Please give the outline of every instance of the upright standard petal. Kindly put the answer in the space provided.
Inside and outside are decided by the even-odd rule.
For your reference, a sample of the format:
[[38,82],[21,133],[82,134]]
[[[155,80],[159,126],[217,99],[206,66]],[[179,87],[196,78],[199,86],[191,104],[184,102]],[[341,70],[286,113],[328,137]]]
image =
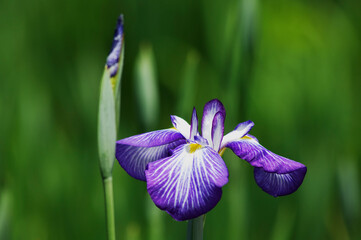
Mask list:
[[248,121],[238,124],[235,129],[224,136],[222,141],[221,148],[223,148],[229,143],[237,140],[242,138],[243,137],[251,130],[254,125],[254,124],[252,121],[248,120]]
[[195,143],[178,146],[175,150],[172,156],[148,164],[148,168],[145,172],[147,181],[147,188],[150,195],[155,204],[161,209],[166,211],[176,220],[181,221],[195,218],[211,210],[217,204],[221,197],[222,192],[221,187],[228,182],[228,171],[226,166],[219,154],[209,147],[205,147]]
[[202,136],[207,139],[210,145],[213,145],[211,137],[212,137],[212,132],[213,120],[216,114],[219,112],[222,114],[224,119],[226,115],[225,109],[222,103],[217,99],[210,100],[212,101],[207,102],[205,106],[203,111],[202,124]]
[[172,129],[163,129],[165,130],[160,130],[142,134],[123,139],[116,142],[116,157],[118,161],[125,171],[131,176],[137,179],[145,181],[146,180],[144,172],[148,163],[157,160],[170,156],[170,151],[181,144],[184,144],[186,141],[183,135],[176,130]]
[[191,127],[185,120],[177,116],[173,115],[171,115],[171,121],[175,129],[176,128],[186,139],[190,139],[190,135]]
[[218,112],[214,117],[212,125],[212,139],[213,149],[217,152],[219,151],[221,143],[223,138],[224,130],[224,115],[220,112]]
[[196,135],[194,138],[195,142],[201,145],[209,145],[207,139],[203,138],[201,135]]
[[258,143],[256,139],[251,136],[246,136],[236,141],[230,142],[225,146],[229,148],[239,157],[249,162],[253,166],[255,167],[254,174],[256,182],[264,191],[275,197],[290,194],[297,190],[302,183],[307,170],[306,166],[302,164],[278,155],[268,150]]
[[194,135],[195,137],[198,133],[198,119],[195,107],[193,110],[191,122],[190,133],[190,139],[193,140],[194,140]]

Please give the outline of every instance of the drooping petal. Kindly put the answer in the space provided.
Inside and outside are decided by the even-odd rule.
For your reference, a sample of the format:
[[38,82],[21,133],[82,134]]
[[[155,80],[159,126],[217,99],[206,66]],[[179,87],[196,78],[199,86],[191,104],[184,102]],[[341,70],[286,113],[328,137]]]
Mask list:
[[259,144],[257,140],[249,136],[246,136],[241,139],[228,143],[226,147],[230,148],[237,156],[249,162],[253,166],[255,167],[254,174],[256,182],[264,191],[275,197],[290,194],[297,190],[302,183],[307,170],[306,166],[302,164],[278,155],[268,150]]
[[307,171],[307,167],[304,167],[286,174],[271,173],[265,171],[261,168],[256,167],[254,170],[254,175],[256,183],[262,188],[262,190],[266,192],[275,197],[280,196],[287,195],[293,193],[302,183],[305,175]]
[[224,136],[222,141],[221,148],[225,147],[227,144],[243,137],[251,130],[254,125],[254,124],[252,121],[248,120],[248,121],[238,124],[235,129]]
[[226,166],[219,154],[209,147],[202,147],[202,145],[194,143],[179,146],[175,149],[172,156],[148,164],[148,168],[145,172],[147,181],[147,188],[150,195],[155,204],[161,209],[166,211],[176,220],[181,221],[191,219],[199,216],[211,210],[217,204],[221,197],[222,192],[221,187],[228,182],[228,171]]
[[170,150],[186,142],[184,136],[175,129],[164,129],[134,136],[123,139],[116,142],[116,157],[118,161],[125,171],[131,176],[137,179],[145,181],[146,180],[144,172],[148,163],[157,160],[170,156],[171,153]]
[[217,99],[210,100],[212,101],[207,102],[205,106],[203,111],[202,124],[202,136],[207,139],[210,145],[212,146],[212,141],[211,137],[212,133],[212,128],[214,116],[219,112],[223,114],[223,115],[225,119],[226,114],[225,109],[222,103]]
[[171,115],[171,121],[173,125],[186,139],[190,139],[190,134],[191,128],[189,124],[183,119],[177,116],[173,115]]
[[214,116],[214,117],[212,125],[212,139],[213,149],[217,152],[219,151],[221,142],[222,142],[224,131],[224,117],[223,113],[219,112]]
[[198,119],[195,107],[193,110],[191,122],[190,133],[190,139],[193,140],[194,140],[194,135],[195,137],[198,133]]

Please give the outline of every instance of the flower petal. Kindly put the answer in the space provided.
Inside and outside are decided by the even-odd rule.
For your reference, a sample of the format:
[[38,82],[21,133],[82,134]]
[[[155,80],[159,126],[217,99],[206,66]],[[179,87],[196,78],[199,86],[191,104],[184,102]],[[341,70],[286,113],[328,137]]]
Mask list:
[[190,133],[190,139],[193,140],[194,140],[194,135],[195,137],[198,133],[198,119],[195,107],[193,110],[191,122]]
[[123,139],[116,142],[116,157],[118,161],[124,170],[131,176],[137,179],[145,181],[146,180],[144,172],[148,163],[157,160],[170,156],[171,153],[170,150],[173,149],[179,145],[185,143],[186,141],[181,133],[176,130],[172,129],[163,129],[165,130],[160,130],[142,134]]
[[217,204],[221,197],[222,192],[221,187],[228,182],[228,171],[226,166],[219,154],[209,147],[202,147],[202,145],[193,143],[179,146],[175,149],[172,156],[148,164],[148,168],[145,172],[147,181],[147,188],[150,195],[155,204],[161,209],[166,211],[176,220],[181,221],[195,218],[211,210]]
[[256,183],[266,192],[275,197],[290,194],[297,190],[302,183],[307,170],[306,166],[302,164],[278,155],[268,150],[258,143],[258,141],[251,136],[246,136],[241,139],[228,143],[226,147],[230,148],[237,156],[249,162],[252,166],[256,167],[254,171]]
[[248,120],[248,121],[238,124],[235,129],[224,136],[222,141],[221,148],[225,147],[227,144],[243,137],[251,130],[254,125],[254,124],[252,121]]
[[183,119],[177,116],[173,115],[171,115],[171,120],[173,125],[186,139],[190,139],[190,134],[191,128],[189,124]]
[[198,135],[194,136],[194,138],[195,142],[201,145],[209,145],[207,139],[206,139],[199,135]]
[[107,58],[106,65],[110,72],[110,77],[113,77],[117,74],[119,61],[120,59],[120,54],[124,44],[123,41],[124,41],[123,26],[123,15],[120,15],[117,21],[117,25],[115,29],[113,42],[112,45],[111,50]]
[[266,172],[261,168],[256,167],[254,170],[254,175],[256,183],[262,188],[262,190],[266,192],[275,197],[280,196],[287,195],[292,193],[297,190],[302,183],[305,175],[307,171],[306,167],[301,168],[286,174],[282,174]]
[[217,152],[219,151],[223,136],[224,132],[224,121],[225,119],[223,113],[219,112],[214,116],[214,117],[212,125],[212,139],[213,149]]
[[207,102],[205,106],[203,111],[202,124],[202,136],[207,139],[210,145],[212,146],[212,138],[211,140],[213,122],[214,116],[219,112],[221,112],[225,119],[226,114],[225,109],[222,103],[217,99],[210,100],[212,101]]

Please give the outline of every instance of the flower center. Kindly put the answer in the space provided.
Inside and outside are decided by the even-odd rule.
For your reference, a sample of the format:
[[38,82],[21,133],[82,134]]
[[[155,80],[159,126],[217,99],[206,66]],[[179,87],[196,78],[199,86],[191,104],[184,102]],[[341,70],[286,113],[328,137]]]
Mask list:
[[191,143],[189,146],[188,152],[190,153],[194,153],[196,150],[202,148],[202,145],[201,145],[197,143]]

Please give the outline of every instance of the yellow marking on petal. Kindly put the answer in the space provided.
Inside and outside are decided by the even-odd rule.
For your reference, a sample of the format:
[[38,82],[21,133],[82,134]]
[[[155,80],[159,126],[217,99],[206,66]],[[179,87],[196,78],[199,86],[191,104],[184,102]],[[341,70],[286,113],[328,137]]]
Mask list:
[[248,136],[245,136],[240,139],[249,140],[254,140],[252,138]]
[[219,151],[219,156],[220,154],[221,158],[224,153],[226,149],[226,147],[225,147],[220,150]]
[[168,128],[171,130],[178,130],[174,127],[170,127],[172,128]]
[[115,77],[111,77],[110,79],[112,88],[114,92],[116,82],[116,78]]
[[189,151],[189,153],[193,153],[197,150],[203,147],[202,146],[202,145],[195,143],[193,143],[189,145],[188,153]]

